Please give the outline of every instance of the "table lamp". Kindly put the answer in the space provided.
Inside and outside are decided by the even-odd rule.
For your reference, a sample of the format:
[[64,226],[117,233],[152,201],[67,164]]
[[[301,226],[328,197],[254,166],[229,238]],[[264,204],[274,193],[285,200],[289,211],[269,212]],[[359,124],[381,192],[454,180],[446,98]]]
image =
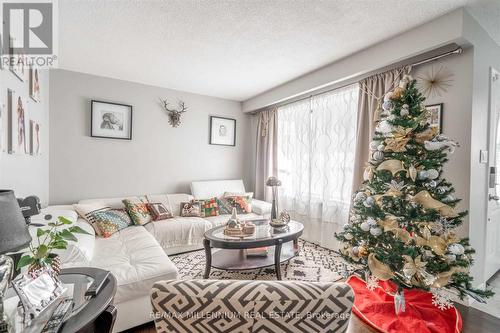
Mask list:
[[272,187],[272,196],[273,194],[272,202],[271,217],[271,221],[276,220],[278,215],[278,206],[277,202],[278,192],[277,194],[278,189],[277,188],[282,184],[280,180],[273,176],[272,176],[267,179],[266,184],[268,186]]
[[25,247],[32,241],[24,218],[17,200],[12,190],[0,190],[0,333],[8,332],[8,325],[4,317],[3,298],[11,279],[14,264],[11,258],[5,255],[5,253],[16,251]]

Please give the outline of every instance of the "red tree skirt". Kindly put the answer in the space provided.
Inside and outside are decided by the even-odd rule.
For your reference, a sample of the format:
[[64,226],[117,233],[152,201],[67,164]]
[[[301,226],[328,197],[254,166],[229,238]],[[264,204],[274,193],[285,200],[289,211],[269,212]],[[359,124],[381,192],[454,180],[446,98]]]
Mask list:
[[461,315],[454,306],[446,310],[441,310],[432,304],[432,293],[414,289],[404,291],[406,303],[406,311],[396,316],[394,302],[394,295],[397,289],[396,285],[390,281],[379,281],[379,286],[372,291],[366,288],[366,282],[356,276],[352,276],[346,281],[353,289],[355,297],[353,312],[363,321],[380,332],[419,333],[460,333],[462,326],[462,322]]

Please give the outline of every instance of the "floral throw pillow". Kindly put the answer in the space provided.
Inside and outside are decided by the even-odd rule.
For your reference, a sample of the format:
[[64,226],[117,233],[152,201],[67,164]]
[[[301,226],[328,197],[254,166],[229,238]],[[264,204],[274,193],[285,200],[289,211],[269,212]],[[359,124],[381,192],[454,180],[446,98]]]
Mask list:
[[201,207],[201,214],[203,217],[218,216],[219,214],[219,208],[217,200],[217,198],[210,198],[212,199],[202,200],[200,201]]
[[173,216],[171,212],[161,203],[148,203],[146,205],[152,217],[152,221],[157,221],[166,219],[173,218]]
[[187,202],[182,202],[180,205],[180,213],[181,217],[201,217],[201,205],[199,201],[191,200],[193,201]]
[[98,234],[104,238],[108,238],[113,234],[129,226],[134,225],[130,217],[124,209],[111,209],[104,211],[98,211],[93,213],[94,224],[93,226],[99,230]]
[[152,221],[152,217],[147,207],[147,203],[143,202],[139,199],[124,199],[122,201],[125,206],[126,210],[133,222],[137,225],[144,225]]

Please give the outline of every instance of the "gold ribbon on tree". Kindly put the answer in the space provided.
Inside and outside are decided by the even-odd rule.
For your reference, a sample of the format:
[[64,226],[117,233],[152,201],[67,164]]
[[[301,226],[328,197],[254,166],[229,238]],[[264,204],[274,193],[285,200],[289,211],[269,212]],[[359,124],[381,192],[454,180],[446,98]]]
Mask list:
[[405,277],[407,281],[411,281],[412,284],[417,286],[421,285],[428,286],[432,285],[437,277],[427,272],[425,268],[426,268],[427,262],[421,260],[421,255],[418,256],[414,259],[407,255],[403,255],[404,260],[405,258],[405,263],[402,270]]
[[433,198],[427,190],[423,190],[418,193],[415,196],[411,197],[411,200],[423,206],[424,208],[437,210],[440,214],[446,217],[457,217],[458,215],[451,206],[445,204]]
[[370,253],[368,256],[368,266],[372,274],[377,278],[384,281],[389,280],[394,277],[394,273],[390,268],[390,267],[386,265],[377,259],[374,253]]

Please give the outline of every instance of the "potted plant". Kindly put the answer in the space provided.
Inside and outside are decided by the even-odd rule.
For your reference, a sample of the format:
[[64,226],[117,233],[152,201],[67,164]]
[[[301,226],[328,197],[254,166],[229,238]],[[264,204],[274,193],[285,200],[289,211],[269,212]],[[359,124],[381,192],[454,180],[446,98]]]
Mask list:
[[[66,249],[69,241],[78,241],[74,234],[76,233],[85,234],[90,234],[78,226],[70,226],[73,222],[68,219],[59,215],[57,222],[50,222],[47,224],[48,228],[45,226],[36,230],[36,241],[32,241],[29,246],[29,253],[23,255],[20,259],[17,265],[18,269],[29,265],[28,272],[31,273],[45,267],[51,267],[54,272],[58,275],[60,272],[60,259],[57,254],[56,254],[51,251],[58,249]],[[69,226],[68,227],[61,230],[59,228],[63,226]]]

